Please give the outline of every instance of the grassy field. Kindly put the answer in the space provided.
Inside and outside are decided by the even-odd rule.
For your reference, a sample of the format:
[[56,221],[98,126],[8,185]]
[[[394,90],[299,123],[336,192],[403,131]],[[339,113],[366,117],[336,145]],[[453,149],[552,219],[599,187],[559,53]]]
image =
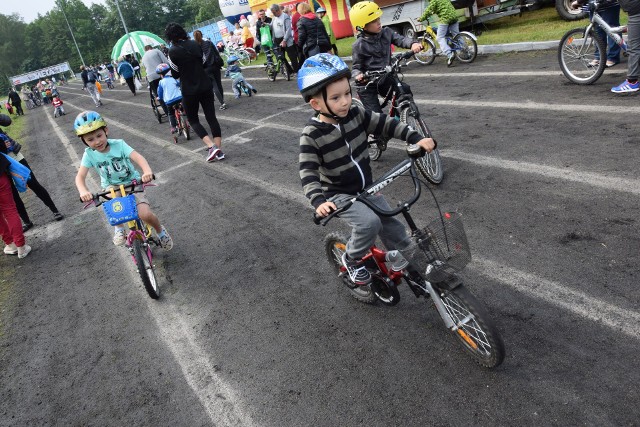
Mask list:
[[[548,6],[541,9],[523,12],[521,16],[513,15],[487,22],[483,25],[476,26],[476,30],[480,29],[481,33],[478,38],[478,45],[485,45],[522,42],[559,40],[565,32],[572,28],[585,27],[588,23],[587,19],[569,22],[561,19],[553,6]],[[351,56],[351,49],[355,36],[337,40],[337,45],[340,56]],[[627,24],[627,15],[621,12],[621,24]],[[264,64],[266,57],[262,54],[258,58],[257,64]]]
[[[2,128],[6,133],[14,139],[20,142],[24,135],[26,122],[26,115],[22,116],[10,115],[12,120],[12,124],[8,127]],[[23,101],[23,109],[25,110],[25,114],[28,114],[28,112]],[[3,108],[0,112],[2,114],[7,114],[7,111]]]

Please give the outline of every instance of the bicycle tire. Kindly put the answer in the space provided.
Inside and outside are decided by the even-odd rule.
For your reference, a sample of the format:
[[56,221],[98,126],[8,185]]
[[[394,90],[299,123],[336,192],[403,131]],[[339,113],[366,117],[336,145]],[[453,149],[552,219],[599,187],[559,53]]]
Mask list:
[[242,50],[237,50],[236,55],[241,66],[246,66],[249,62],[250,64],[250,59],[248,54],[246,51]]
[[273,65],[269,65],[271,66],[267,66],[266,70],[268,79],[269,81],[273,82],[275,81],[277,76],[277,72]]
[[[325,237],[324,244],[326,256],[336,275],[341,273],[340,267],[342,266],[341,258],[346,248],[347,239],[339,233],[330,233]],[[343,283],[349,291],[352,297],[361,302],[369,304],[373,304],[378,299],[370,286],[357,286],[353,284],[345,272],[341,277]]]
[[158,104],[153,96],[153,95],[150,91],[150,103],[155,116],[158,121],[158,123],[162,123],[162,113],[160,113]]
[[[561,71],[567,79],[573,83],[583,85],[592,84],[600,78],[606,67],[606,60],[600,59],[597,66],[589,64],[596,59],[595,54],[596,48],[600,52],[606,52],[606,43],[592,30],[589,35],[585,34],[586,28],[575,28],[565,33],[560,42],[558,49],[558,59]],[[574,65],[576,69],[573,70]]]
[[447,311],[456,325],[456,329],[450,331],[473,359],[482,366],[488,368],[495,368],[503,362],[505,355],[504,344],[501,337],[483,304],[466,288],[461,284],[451,290],[441,291],[440,297]]
[[478,50],[477,43],[473,37],[469,33],[465,32],[461,32],[453,37],[452,41],[455,48],[455,56],[457,60],[463,63],[471,63],[476,59]]
[[146,250],[142,244],[142,240],[138,239],[134,239],[132,246],[132,248],[137,270],[147,292],[152,299],[158,299],[160,296],[160,288],[157,282],[154,271]]
[[187,118],[183,115],[180,116],[180,117],[182,129],[183,134],[187,140],[190,140],[190,126]]
[[287,81],[290,81],[291,79],[291,74],[288,70],[285,64],[283,63],[280,65],[282,74],[283,74]]
[[247,53],[249,57],[249,62],[254,61],[257,57],[257,55],[256,50],[250,47],[243,48]]
[[[423,157],[417,159],[415,163],[421,175],[430,182],[437,185],[441,183],[444,175],[444,171],[441,158],[437,148],[430,153],[426,153]],[[432,138],[431,133],[423,119],[417,113],[417,119],[415,116],[410,114],[411,108],[405,108],[401,113],[400,118],[401,122],[406,123],[423,136],[426,137]]]
[[414,55],[417,62],[423,65],[430,65],[434,62],[436,55],[436,47],[434,42],[428,37],[423,36],[419,40],[424,50]]

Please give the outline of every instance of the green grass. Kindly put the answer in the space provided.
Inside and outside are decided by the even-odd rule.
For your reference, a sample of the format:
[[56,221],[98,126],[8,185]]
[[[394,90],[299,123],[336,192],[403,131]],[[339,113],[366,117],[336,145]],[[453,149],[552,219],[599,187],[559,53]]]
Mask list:
[[[11,137],[19,142],[24,136],[25,128],[27,121],[26,117],[29,111],[26,107],[24,101],[22,105],[26,115],[21,116],[11,115],[10,116],[12,120],[12,124],[8,127],[2,129]],[[1,114],[7,114],[6,110],[2,109]]]

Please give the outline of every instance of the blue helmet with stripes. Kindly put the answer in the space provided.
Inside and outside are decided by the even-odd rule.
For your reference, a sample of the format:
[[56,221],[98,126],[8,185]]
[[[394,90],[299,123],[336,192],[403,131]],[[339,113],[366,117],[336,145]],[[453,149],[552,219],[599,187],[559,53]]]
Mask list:
[[333,82],[345,77],[349,79],[351,76],[351,71],[344,61],[337,56],[325,53],[321,53],[311,57],[306,60],[298,72],[298,88],[305,101],[308,103],[311,97],[323,90],[328,85]]

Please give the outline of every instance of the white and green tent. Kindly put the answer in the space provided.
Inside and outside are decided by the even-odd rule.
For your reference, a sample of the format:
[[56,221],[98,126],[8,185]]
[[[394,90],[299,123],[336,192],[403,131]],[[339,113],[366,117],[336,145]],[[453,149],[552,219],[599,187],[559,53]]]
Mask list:
[[[119,39],[112,49],[111,56],[112,60],[117,60],[121,57],[133,53],[132,48],[141,56],[144,54],[144,46],[150,45],[155,47],[166,43],[163,39],[152,33],[145,31],[133,31]],[[129,41],[130,37],[131,43]]]

